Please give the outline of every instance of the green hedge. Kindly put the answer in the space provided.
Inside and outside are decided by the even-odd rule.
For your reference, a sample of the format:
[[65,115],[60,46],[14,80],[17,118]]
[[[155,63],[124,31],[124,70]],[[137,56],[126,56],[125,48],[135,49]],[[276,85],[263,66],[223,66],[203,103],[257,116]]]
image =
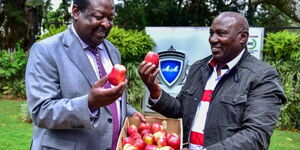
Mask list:
[[266,38],[265,39],[265,43],[263,52],[264,54],[267,58],[272,57],[273,59],[280,60],[300,60],[300,36],[299,32],[290,32],[286,30],[283,31],[274,33],[268,33]]
[[285,31],[280,32],[267,34],[265,41],[265,46],[263,51],[264,55],[264,61],[270,64],[276,68],[280,75],[288,101],[282,108],[279,122],[277,126],[282,129],[300,129],[300,34],[296,32],[296,33]]
[[140,62],[144,59],[145,55],[147,52],[152,50],[152,49],[155,45],[150,36],[146,35],[146,33],[144,30],[140,31],[134,30],[126,30],[122,28],[115,26],[116,27],[112,28],[110,33],[107,39],[115,45],[120,50],[122,58],[123,63],[125,64],[131,62]]
[[3,95],[11,95],[16,98],[24,98],[26,97],[24,81],[25,69],[28,56],[26,52],[20,47],[20,44],[17,44],[17,45],[14,52],[6,51],[0,51],[0,97]]

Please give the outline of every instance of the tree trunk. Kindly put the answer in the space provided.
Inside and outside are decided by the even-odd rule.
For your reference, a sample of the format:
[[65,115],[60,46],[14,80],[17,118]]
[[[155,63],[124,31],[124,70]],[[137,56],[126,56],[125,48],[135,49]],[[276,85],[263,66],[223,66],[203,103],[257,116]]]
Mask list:
[[265,3],[274,5],[276,7],[285,14],[295,20],[295,21],[300,23],[300,0],[249,0],[252,2],[250,3],[256,4]]

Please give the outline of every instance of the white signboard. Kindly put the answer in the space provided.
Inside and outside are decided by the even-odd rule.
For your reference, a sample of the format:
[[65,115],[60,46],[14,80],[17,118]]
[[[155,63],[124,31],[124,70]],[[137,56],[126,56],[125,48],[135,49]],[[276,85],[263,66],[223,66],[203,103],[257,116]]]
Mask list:
[[[157,44],[154,51],[158,52],[167,50],[171,44],[177,51],[183,51],[187,54],[187,58],[185,58],[191,62],[194,62],[207,56],[211,54],[210,45],[208,41],[209,35],[209,27],[146,27],[146,32],[154,41]],[[247,46],[250,53],[256,57],[256,58],[261,59],[261,52],[263,48],[264,31],[264,27],[250,27],[249,32],[249,37]]]

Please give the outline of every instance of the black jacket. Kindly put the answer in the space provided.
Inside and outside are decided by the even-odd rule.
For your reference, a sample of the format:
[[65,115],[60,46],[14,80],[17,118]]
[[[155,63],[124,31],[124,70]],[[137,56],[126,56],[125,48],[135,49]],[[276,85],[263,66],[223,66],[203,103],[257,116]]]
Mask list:
[[[228,74],[224,75],[215,88],[208,112],[204,131],[205,135],[204,142],[204,147],[209,150],[263,150],[267,150],[270,142],[270,138],[272,134],[280,113],[280,107],[286,100],[283,89],[280,82],[280,77],[275,69],[254,57],[245,51],[241,59],[236,66],[232,68]],[[211,57],[211,56],[196,62],[190,68],[185,84],[175,99],[163,90],[160,100],[150,108],[156,111],[167,117],[183,119],[183,143],[188,142],[189,135],[200,100],[207,81],[213,69],[207,64]]]

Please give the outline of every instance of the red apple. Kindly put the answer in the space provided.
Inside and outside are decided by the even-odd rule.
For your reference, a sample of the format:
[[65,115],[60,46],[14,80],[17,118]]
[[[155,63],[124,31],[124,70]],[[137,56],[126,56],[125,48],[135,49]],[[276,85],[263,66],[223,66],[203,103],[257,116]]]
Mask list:
[[129,136],[133,133],[138,132],[138,130],[136,126],[132,124],[133,125],[129,125],[127,129],[127,135]]
[[145,129],[147,129],[151,130],[151,125],[149,123],[145,122],[141,122],[138,127],[139,132],[140,132]]
[[144,150],[144,149],[146,145],[144,141],[145,140],[139,139],[137,139],[135,140],[133,145],[139,150]]
[[137,150],[137,148],[131,144],[128,143],[124,145],[123,150]]
[[179,149],[180,145],[180,139],[176,133],[173,133],[169,135],[167,141],[169,146],[170,146],[175,149]]
[[167,137],[167,132],[163,130],[159,130],[161,131],[158,131],[153,134],[155,139],[155,142],[157,142],[159,138],[164,137],[168,138]]
[[157,132],[158,131],[164,130],[164,128],[162,124],[155,122],[154,122],[151,127],[151,131],[153,134]]
[[141,135],[137,132],[132,133],[130,136],[134,141],[137,139],[142,139]]
[[143,150],[158,150],[158,147],[155,145],[146,145],[145,149]]
[[145,134],[151,133],[151,130],[149,129],[143,129],[140,133],[143,138]]
[[123,65],[117,64],[115,64],[114,67],[113,67],[111,72],[108,76],[108,80],[111,84],[115,86],[122,82],[124,82],[126,78],[126,69]]
[[153,52],[148,52],[144,60],[146,63],[150,62],[156,66],[157,68],[159,64],[159,55],[157,53]]
[[169,146],[165,146],[163,147],[162,147],[158,150],[173,150],[175,149]]
[[143,140],[144,140],[146,144],[151,145],[155,143],[154,138],[154,136],[150,133],[145,135],[144,134]]
[[134,142],[134,140],[130,137],[124,137],[122,140],[122,144],[123,146],[128,143],[131,144],[135,143]]
[[159,137],[156,143],[158,144],[156,145],[160,148],[168,145],[167,141],[167,137],[165,136],[161,137]]
[[167,137],[168,139],[172,137],[173,136],[177,137],[178,139],[178,135],[175,133],[169,133],[171,134],[167,134]]

